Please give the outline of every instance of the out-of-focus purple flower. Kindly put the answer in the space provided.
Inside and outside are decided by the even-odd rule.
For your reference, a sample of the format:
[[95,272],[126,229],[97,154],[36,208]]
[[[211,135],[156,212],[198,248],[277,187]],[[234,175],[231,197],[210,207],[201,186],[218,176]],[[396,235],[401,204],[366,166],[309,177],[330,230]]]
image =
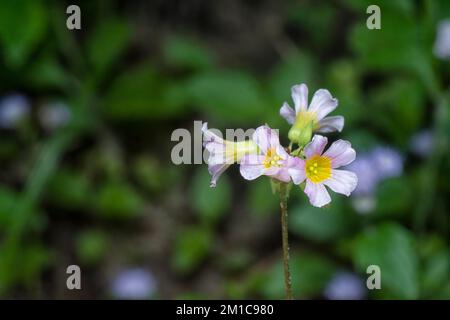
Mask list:
[[400,153],[392,148],[383,146],[379,146],[366,153],[360,153],[356,160],[345,168],[354,172],[355,172],[358,178],[358,184],[353,194],[352,203],[353,206],[356,211],[362,214],[366,214],[374,210],[376,205],[376,199],[374,195],[379,182],[385,179],[401,175],[403,171],[403,159]]
[[156,287],[156,281],[154,277],[151,273],[146,270],[142,268],[134,268],[125,270],[119,273],[113,281],[111,287],[111,291],[114,297],[120,299],[149,299],[155,293]]
[[450,19],[447,19],[442,21],[438,24],[437,29],[436,39],[434,45],[434,49],[433,49],[435,56],[441,59],[449,59],[450,57]]
[[422,131],[417,133],[413,135],[410,141],[410,150],[415,154],[419,156],[424,158],[428,156],[433,152],[434,146],[434,138],[433,134],[431,130],[424,130]]
[[54,102],[47,104],[43,105],[39,111],[38,117],[43,127],[48,130],[53,130],[63,126],[68,123],[71,117],[71,112],[69,108],[65,103],[61,102]]
[[30,105],[28,99],[24,95],[18,94],[13,94],[3,98],[0,102],[0,127],[7,129],[14,128],[18,122],[28,115],[30,109]]
[[394,149],[389,147],[379,146],[374,149],[371,153],[371,155],[375,165],[375,168],[380,179],[395,177],[401,175],[403,171],[403,157],[399,152]]
[[369,195],[374,192],[379,181],[379,176],[377,170],[374,166],[374,162],[370,153],[360,153],[356,160],[345,168],[357,174],[358,179],[358,183],[354,192],[355,196],[365,195]]
[[366,297],[367,292],[362,279],[352,273],[346,272],[337,272],[333,277],[326,287],[324,291],[324,295],[327,299],[334,300],[360,300]]
[[367,195],[362,195],[356,196],[352,198],[352,205],[355,210],[359,213],[365,215],[363,214],[367,214],[371,212],[375,209],[377,201],[376,200],[375,196],[371,195],[373,194],[369,194]]

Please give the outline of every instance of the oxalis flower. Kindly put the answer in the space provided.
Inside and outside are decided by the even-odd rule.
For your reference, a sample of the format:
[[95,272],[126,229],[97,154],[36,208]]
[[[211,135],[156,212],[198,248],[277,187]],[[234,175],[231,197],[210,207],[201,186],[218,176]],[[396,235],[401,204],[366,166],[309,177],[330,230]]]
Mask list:
[[325,89],[318,89],[315,93],[308,107],[308,87],[304,84],[294,85],[291,89],[292,100],[294,100],[295,112],[286,101],[280,109],[280,114],[289,124],[293,125],[288,134],[290,140],[303,146],[310,141],[313,132],[326,133],[337,131],[338,132],[342,131],[344,124],[344,118],[341,116],[335,116],[325,117],[334,110],[335,110],[338,104],[338,100],[332,97],[329,91]]
[[207,123],[204,123],[202,127],[203,137],[203,144],[205,148],[209,152],[208,165],[208,170],[212,177],[210,185],[211,187],[215,187],[220,176],[231,164],[239,163],[242,157],[247,154],[256,154],[258,150],[257,144],[251,140],[247,140],[238,142],[228,141],[223,139],[208,129]]
[[247,154],[241,159],[240,166],[240,172],[243,177],[248,180],[253,180],[263,175],[265,175],[286,183],[291,181],[291,173],[296,174],[300,165],[301,159],[290,156],[280,144],[278,133],[267,126],[259,126],[253,135],[253,140],[259,148],[259,154]]
[[290,174],[295,184],[300,184],[306,180],[304,191],[313,206],[321,207],[331,202],[331,198],[325,186],[328,187],[335,192],[349,196],[356,186],[358,180],[356,174],[350,171],[335,169],[349,164],[356,158],[356,152],[351,146],[350,142],[343,140],[338,140],[331,145],[326,152],[323,152],[329,140],[325,137],[320,135],[315,135],[312,140],[304,149],[305,160],[298,162],[296,170],[290,170]]

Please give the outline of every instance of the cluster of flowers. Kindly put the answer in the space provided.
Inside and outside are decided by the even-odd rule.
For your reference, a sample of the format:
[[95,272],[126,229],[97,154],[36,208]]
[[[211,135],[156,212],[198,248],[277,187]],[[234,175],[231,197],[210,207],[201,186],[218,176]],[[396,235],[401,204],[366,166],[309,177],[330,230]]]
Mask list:
[[[337,108],[338,102],[327,89],[320,89],[316,91],[308,107],[308,87],[304,84],[292,86],[291,90],[295,111],[285,102],[280,110],[280,114],[292,126],[288,134],[291,144],[287,149],[281,146],[277,132],[266,125],[261,126],[256,129],[251,140],[238,142],[224,140],[210,130],[205,122],[202,129],[204,147],[209,151],[208,168],[212,177],[211,186],[215,186],[219,177],[231,164],[236,163],[240,164],[240,173],[246,180],[253,180],[263,175],[270,177],[278,182],[300,184],[313,206],[321,207],[331,202],[331,198],[326,187],[335,192],[349,196],[356,186],[358,180],[356,174],[351,171],[336,169],[349,164],[357,157],[355,151],[351,146],[350,142],[343,140],[337,140],[325,151],[329,139],[317,133],[341,132],[344,125],[344,118],[340,116],[326,116]],[[294,144],[298,145],[297,149],[292,148]]]

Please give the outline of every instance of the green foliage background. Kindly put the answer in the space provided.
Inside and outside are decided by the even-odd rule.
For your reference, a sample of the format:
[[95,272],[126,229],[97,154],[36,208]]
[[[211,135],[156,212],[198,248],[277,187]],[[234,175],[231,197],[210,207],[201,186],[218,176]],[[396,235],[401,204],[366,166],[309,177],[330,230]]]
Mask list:
[[[435,58],[432,51],[438,21],[450,17],[449,1],[441,0],[362,1],[358,0],[322,1],[80,1],[83,29],[71,31],[66,28],[66,1],[8,0],[0,3],[0,97],[18,91],[31,99],[31,114],[15,128],[0,130],[0,296],[6,298],[109,298],[108,284],[115,271],[125,266],[144,266],[153,272],[159,286],[154,298],[283,298],[278,201],[271,193],[269,183],[264,178],[251,183],[238,178],[237,169],[228,170],[215,189],[210,189],[206,165],[174,165],[170,159],[172,130],[180,127],[193,131],[193,120],[202,120],[217,128],[254,128],[266,122],[286,136],[288,126],[278,114],[282,102],[289,101],[291,85],[306,82],[312,91],[327,87],[340,102],[336,114],[344,114],[346,121],[343,137],[352,141],[358,153],[381,143],[398,149],[406,158],[404,175],[382,182],[375,195],[376,209],[368,215],[357,214],[349,200],[336,195],[330,207],[323,209],[312,208],[300,190],[293,190],[290,200],[290,225],[293,287],[296,298],[322,298],[324,288],[336,272],[345,270],[359,275],[365,282],[367,265],[379,265],[382,271],[382,289],[367,292],[368,299],[450,299],[450,166],[448,146],[450,131],[449,101],[450,63]],[[49,132],[40,125],[37,116],[46,100],[62,100],[71,110],[71,120],[66,126]],[[433,130],[437,148],[426,158],[415,157],[409,150],[410,136],[426,128]],[[83,271],[83,292],[65,291],[66,266],[78,263]],[[381,6],[382,30],[371,30],[366,28],[366,7],[372,3]]]

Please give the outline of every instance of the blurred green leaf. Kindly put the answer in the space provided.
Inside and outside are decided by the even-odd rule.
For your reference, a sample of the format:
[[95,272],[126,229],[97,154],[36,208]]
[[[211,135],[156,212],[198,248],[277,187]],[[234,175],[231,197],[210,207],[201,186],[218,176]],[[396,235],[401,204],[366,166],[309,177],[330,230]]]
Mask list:
[[[336,268],[332,263],[322,256],[311,253],[294,253],[291,256],[291,270],[293,294],[296,299],[314,298],[320,295],[325,286],[331,278]],[[284,298],[284,276],[282,263],[280,261],[273,265],[262,284],[261,292],[265,299],[280,299]]]
[[136,190],[126,183],[111,182],[102,186],[98,192],[96,200],[96,208],[102,216],[110,218],[125,218],[134,217],[139,214],[143,206],[144,202]]
[[403,13],[408,14],[412,14],[414,7],[413,2],[409,0],[398,0],[394,1],[388,0],[378,0],[375,2],[372,0],[343,0],[342,2],[346,4],[350,8],[367,17],[366,12],[366,8],[373,4],[375,4],[379,6],[383,12],[384,9]]
[[225,292],[226,290],[227,299],[230,299],[234,300],[239,299],[246,299],[247,295],[248,288],[245,282],[244,282],[240,280],[229,280],[224,284]]
[[381,286],[383,290],[388,290],[394,297],[404,299],[417,299],[419,295],[418,276],[418,259],[416,250],[414,246],[414,239],[410,233],[398,224],[381,224],[364,232],[355,239],[353,255],[353,262],[361,273],[365,273],[368,266],[373,265],[379,266],[381,271]]
[[59,88],[64,89],[69,83],[69,76],[63,68],[58,62],[58,60],[53,54],[47,54],[35,60],[27,71],[26,77],[33,87],[44,89],[45,88]]
[[251,210],[253,214],[260,215],[265,215],[273,213],[274,211],[278,212],[279,200],[278,194],[273,194],[271,189],[270,180],[268,179],[257,179],[249,186],[248,191],[248,195],[246,198],[248,201],[248,205]]
[[354,61],[344,60],[340,60],[332,63],[327,73],[327,79],[328,87],[333,89],[331,91],[332,95],[338,99],[339,105],[334,114],[342,115],[345,119],[345,127],[347,128],[351,127],[360,120],[367,107],[362,101],[362,95],[360,91],[360,86],[361,78],[358,66]]
[[28,286],[36,284],[40,277],[44,269],[49,266],[53,259],[51,252],[45,247],[41,245],[33,245],[21,249],[21,253],[19,254],[20,268],[20,277],[23,283]]
[[437,254],[432,256],[426,260],[421,279],[422,287],[423,292],[429,297],[435,297],[437,292],[443,289],[443,285],[450,280],[449,273],[450,275],[450,255],[448,250],[443,250]]
[[369,120],[376,125],[387,134],[399,145],[408,146],[410,136],[419,129],[424,118],[425,106],[425,97],[423,87],[417,82],[410,78],[394,78],[372,91],[371,98],[373,104],[372,108],[376,108],[376,112],[366,113],[370,118]]
[[103,108],[105,115],[115,120],[137,120],[160,119],[169,118],[175,115],[179,116],[184,109],[182,107],[186,103],[185,92],[185,88],[181,83],[175,82],[168,84],[168,79],[162,75],[156,72],[151,64],[138,66],[127,71],[116,80],[110,89],[109,93],[105,98]]
[[411,184],[407,176],[402,176],[400,177],[392,178],[381,182],[377,190],[377,215],[396,215],[407,214],[408,210],[413,202],[414,194],[412,189]]
[[354,223],[355,218],[350,211],[344,209],[343,201],[336,197],[328,208],[316,208],[307,203],[292,208],[289,213],[289,229],[295,234],[316,241],[322,242],[340,238],[341,237],[348,233]]
[[163,99],[166,110],[166,117],[170,117],[175,116],[180,117],[184,115],[187,111],[191,110],[192,104],[189,98],[188,88],[186,88],[184,79],[169,79],[165,87],[163,94]]
[[14,68],[22,66],[29,57],[32,51],[41,40],[46,31],[47,25],[47,15],[44,7],[41,1],[37,0],[33,1],[27,0],[15,0],[13,1],[3,1],[0,7],[0,40],[6,62],[9,66]]
[[[309,2],[301,2],[303,3],[294,2],[294,5],[289,8],[287,19],[288,22],[298,24],[308,39],[306,40],[312,43],[315,47],[325,51],[330,49],[334,42],[329,39],[334,39],[335,35],[334,32],[337,31],[336,25],[341,20],[336,15],[336,11],[334,6],[330,6],[329,3],[323,2],[311,1]],[[327,33],[323,31],[327,29]]]
[[45,268],[49,266],[53,258],[51,252],[41,244],[34,244],[32,245],[23,245],[19,248],[13,251],[8,251],[4,250],[4,247],[0,247],[0,293],[4,295],[4,290],[13,284],[23,285],[26,289],[36,288],[40,277]]
[[174,270],[182,274],[186,274],[191,272],[201,264],[210,252],[213,246],[213,234],[208,229],[197,227],[190,227],[182,230],[176,234],[174,249],[171,262]]
[[[4,186],[0,186],[0,231],[4,230],[8,230],[16,217],[15,207],[17,202],[19,199],[19,195],[12,190]],[[35,210],[34,211],[32,217],[26,222],[30,232],[35,231],[41,231],[47,227],[47,218]]]
[[205,300],[210,298],[211,297],[207,295],[202,293],[194,292],[186,292],[178,295],[176,297],[177,300]]
[[226,252],[226,254],[222,256],[218,263],[220,267],[227,271],[233,272],[236,271],[242,271],[247,266],[248,266],[252,259],[252,254],[248,250],[242,249],[238,249],[230,252]]
[[48,190],[48,196],[53,204],[69,209],[85,208],[90,202],[92,198],[92,192],[89,180],[82,172],[78,172],[74,170],[66,168],[60,168],[49,181]]
[[13,191],[8,188],[4,186],[0,186],[0,228],[2,229],[8,226],[9,225],[11,220],[14,216],[14,211],[15,204],[17,200],[17,196]]
[[287,101],[292,107],[291,94],[291,87],[296,84],[305,83],[308,85],[310,92],[310,100],[314,84],[318,68],[313,58],[302,52],[301,53],[293,55],[282,61],[273,69],[268,80],[268,84],[271,95],[272,94],[274,101],[278,103],[275,107],[277,114],[284,101]]
[[446,299],[450,298],[450,292],[449,288],[450,280],[450,254],[445,240],[438,233],[430,233],[423,237],[422,236],[418,243],[419,251],[422,263],[420,278],[421,292],[421,297],[426,299],[431,298]]
[[82,263],[88,265],[93,265],[99,262],[105,255],[107,251],[108,247],[108,238],[106,234],[101,230],[97,230],[93,229],[84,231],[77,235],[76,242],[76,251],[77,255]]
[[446,249],[446,244],[444,239],[439,235],[435,233],[429,233],[431,234],[427,234],[424,238],[423,236],[418,243],[419,252],[422,259],[427,259],[432,256]]
[[215,223],[226,211],[230,207],[231,199],[231,186],[228,178],[224,175],[221,176],[219,182],[215,188],[210,188],[210,183],[211,177],[206,169],[207,168],[199,168],[194,175],[190,189],[193,208],[203,222],[210,223]]
[[159,191],[163,186],[166,182],[167,176],[165,168],[162,168],[162,166],[155,157],[151,156],[142,155],[142,156],[137,157],[133,163],[133,172],[136,180],[148,191]]
[[[349,38],[350,46],[357,55],[364,66],[370,70],[378,72],[380,71],[391,72],[399,69],[416,72],[429,78],[431,73],[430,66],[431,56],[425,53],[424,48],[421,47],[420,32],[418,20],[414,19],[412,15],[403,13],[399,11],[383,8],[381,18],[381,30],[371,30],[367,28],[364,16],[364,21],[357,22],[354,26]],[[402,29],[402,33],[397,31]]]
[[432,9],[431,12],[434,18],[435,18],[435,22],[443,20],[449,17],[450,7],[450,2],[446,0],[435,0],[431,1],[428,1],[426,5],[430,5]]
[[259,84],[254,77],[247,73],[238,71],[212,71],[210,72],[205,72],[195,75],[186,82],[186,89],[191,99],[192,103],[196,105],[207,114],[217,117],[217,119],[238,122],[247,122],[256,121],[261,122],[264,117],[262,116],[266,111],[266,104]]
[[213,65],[213,58],[210,52],[200,43],[192,39],[182,36],[171,36],[166,41],[164,45],[164,56],[168,64],[173,67],[191,70],[201,70],[209,68]]
[[5,137],[0,142],[0,159],[3,160],[8,159],[12,159],[16,156],[20,149],[16,142],[16,140],[11,138]]
[[345,138],[351,142],[353,148],[355,149],[357,154],[360,152],[367,152],[371,150],[376,146],[380,145],[380,143],[376,136],[370,131],[362,129],[356,130],[349,129],[345,134]]
[[88,57],[94,71],[101,75],[103,75],[117,60],[124,51],[130,41],[131,31],[128,25],[123,20],[111,19],[102,19],[87,39],[87,47]]

